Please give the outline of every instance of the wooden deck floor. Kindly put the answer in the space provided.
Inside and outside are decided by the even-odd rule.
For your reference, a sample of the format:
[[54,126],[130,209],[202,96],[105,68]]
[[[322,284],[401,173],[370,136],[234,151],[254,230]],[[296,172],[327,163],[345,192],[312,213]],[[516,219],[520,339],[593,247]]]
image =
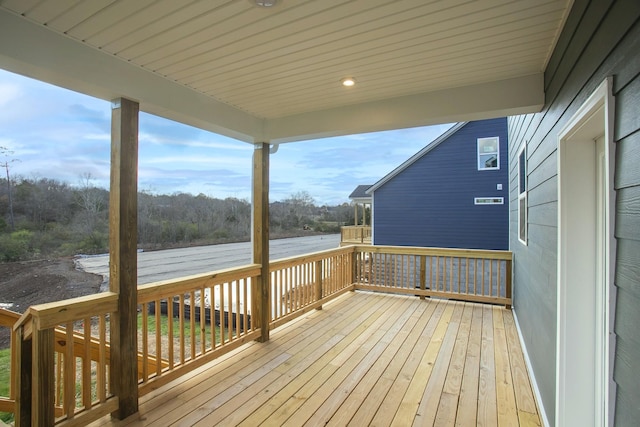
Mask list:
[[107,418],[93,425],[166,426],[172,425],[189,426],[236,425],[253,426],[310,425],[352,426],[425,425],[496,426],[539,425],[540,421],[511,312],[496,306],[359,292],[351,292],[324,307],[272,332],[269,343],[252,343],[173,382],[141,398],[140,412],[124,421],[114,423]]

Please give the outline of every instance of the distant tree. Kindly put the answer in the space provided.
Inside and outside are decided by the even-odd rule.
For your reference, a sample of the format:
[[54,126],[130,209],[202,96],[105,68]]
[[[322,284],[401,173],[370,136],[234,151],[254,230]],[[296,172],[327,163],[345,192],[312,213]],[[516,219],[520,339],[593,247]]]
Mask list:
[[30,179],[23,179],[14,185],[14,203],[18,216],[22,215],[29,222],[28,229],[44,231],[51,224],[55,223],[59,225],[68,225],[74,214],[75,209],[73,201],[73,192],[66,183],[47,178],[34,178]]
[[[71,255],[79,253],[96,253],[108,250],[108,190],[96,187],[92,174],[86,173],[81,176],[79,184],[74,186],[48,178],[34,177],[27,179],[9,174],[8,186],[4,185],[4,174],[0,174],[0,261],[30,259],[41,256]],[[248,200],[231,197],[220,199],[202,194],[177,193],[169,195],[138,192],[138,243],[141,247],[154,249],[185,246],[196,244],[210,244],[249,240],[251,227],[251,204]],[[307,191],[301,191],[282,201],[275,201],[270,204],[270,214],[272,237],[299,236],[305,224],[318,232],[337,232],[340,225],[352,222],[353,209],[348,205],[317,207],[313,198]],[[13,226],[9,225],[9,204],[12,209]],[[8,203],[8,187],[12,194],[11,204]],[[2,165],[6,168],[11,163],[8,158]]]
[[86,173],[81,176],[79,188],[76,191],[76,203],[79,208],[76,218],[76,224],[84,237],[81,245],[82,250],[91,252],[102,251],[108,248],[108,191],[97,187],[93,183],[94,178],[90,173]]
[[8,198],[10,218],[10,222],[11,230],[15,230],[15,222],[13,208],[12,188],[10,174],[10,164],[20,160],[14,158],[10,158],[15,153],[4,146],[0,146],[0,154],[4,157],[3,161],[0,165],[1,167],[5,168],[6,173],[7,187]]
[[301,191],[293,194],[283,202],[287,205],[288,211],[285,223],[285,227],[300,227],[313,220],[313,212],[315,208],[315,199],[306,191]]

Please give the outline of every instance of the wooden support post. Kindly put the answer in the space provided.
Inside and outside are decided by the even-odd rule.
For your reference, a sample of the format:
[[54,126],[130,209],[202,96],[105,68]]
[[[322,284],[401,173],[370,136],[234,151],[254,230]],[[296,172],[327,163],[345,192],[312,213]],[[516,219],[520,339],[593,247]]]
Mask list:
[[253,263],[261,265],[261,273],[257,280],[252,281],[252,309],[251,318],[254,328],[261,328],[261,335],[258,341],[264,342],[269,341],[270,304],[269,237],[269,152],[270,148],[268,143],[260,143],[255,145],[253,157],[252,219],[252,233]]
[[138,411],[138,394],[137,337],[137,185],[138,163],[138,127],[139,103],[120,97],[112,102],[111,172],[109,217],[110,237],[110,291],[118,293],[118,311],[111,316],[111,367],[110,378],[111,392],[119,398],[119,408],[111,414],[114,418],[123,419]]
[[36,364],[32,364],[32,394],[31,392],[32,408],[31,421],[33,426],[53,426],[55,422],[54,405],[55,399],[54,376],[54,328],[34,331],[32,346],[32,361],[37,360]]
[[[506,265],[506,269],[505,276],[506,286],[505,295],[507,299],[511,299],[512,297],[512,260],[507,260],[505,261]],[[505,307],[508,309],[511,309],[512,305],[508,303]]]
[[359,284],[362,283],[361,275],[365,267],[359,263],[364,263],[364,258],[358,250],[354,249],[354,250],[351,254],[351,274],[350,283],[355,284],[357,280]]
[[15,426],[31,426],[32,406],[32,382],[31,378],[32,372],[32,339],[24,340],[23,335],[23,328],[21,325],[16,331],[16,358],[18,365],[18,372],[15,379],[16,394],[15,409]]
[[354,215],[354,226],[357,226],[358,224],[358,202],[354,203],[355,212]]
[[[320,260],[315,262],[315,275],[316,297],[316,301],[322,300],[323,296],[323,285],[322,281],[323,275],[323,262],[324,261]],[[322,310],[322,305],[317,307],[317,310]]]
[[[422,255],[421,257],[420,255],[420,289],[422,290],[426,290],[426,256]],[[425,299],[425,295],[421,295],[419,299]]]

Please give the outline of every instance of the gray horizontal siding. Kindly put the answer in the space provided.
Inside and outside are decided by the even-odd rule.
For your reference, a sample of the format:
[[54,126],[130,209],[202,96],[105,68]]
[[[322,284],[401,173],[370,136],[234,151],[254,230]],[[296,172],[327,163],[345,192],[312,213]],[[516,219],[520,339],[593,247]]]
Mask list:
[[616,158],[615,165],[617,258],[616,271],[617,301],[626,300],[616,306],[616,333],[619,338],[614,362],[615,370],[614,379],[618,384],[618,398],[613,404],[617,425],[635,425],[640,417],[640,392],[636,385],[640,383],[640,330],[637,326],[640,301],[640,198],[640,66],[640,3],[636,0],[604,1],[576,0],[545,72],[546,105],[541,113],[509,118],[511,203],[517,200],[515,161],[522,143],[527,142],[529,217],[529,243],[525,246],[517,240],[517,209],[512,208],[510,246],[514,254],[514,303],[545,410],[552,425],[555,417],[555,365],[557,266],[557,137],[560,130],[607,76],[614,76]]
[[640,132],[636,132],[618,141],[616,145],[616,163],[621,165],[624,161],[625,168],[615,170],[615,184],[616,188],[622,188],[636,185],[640,180],[640,150],[637,149],[640,145]]
[[636,132],[640,129],[640,114],[637,113],[640,111],[640,79],[636,78],[616,94],[615,136],[616,140],[626,137]]
[[640,281],[640,262],[638,262],[638,254],[640,254],[640,240],[624,239],[619,239],[617,243],[617,259],[615,275],[615,281],[618,288],[623,289],[629,294],[633,295],[635,298],[640,299],[640,286],[637,285]]
[[622,188],[617,190],[616,216],[615,233],[616,238],[620,240],[629,239],[634,240],[638,238],[638,232],[640,229],[640,186]]

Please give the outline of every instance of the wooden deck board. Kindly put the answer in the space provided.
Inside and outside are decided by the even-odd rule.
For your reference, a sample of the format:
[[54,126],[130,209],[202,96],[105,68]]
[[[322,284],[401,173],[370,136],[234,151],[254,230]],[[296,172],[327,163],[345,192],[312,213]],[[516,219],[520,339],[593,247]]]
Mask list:
[[[417,307],[423,304],[417,303],[408,308],[400,307],[400,311],[396,313],[395,321],[387,324],[388,328],[385,334],[376,345],[366,356],[364,360],[355,367],[341,383],[338,388],[333,388],[329,397],[315,411],[306,421],[309,425],[325,425],[333,418],[339,408],[345,404],[345,396],[353,395],[354,390],[367,374],[371,372],[372,376],[379,376],[384,370],[404,340],[402,332],[405,327],[409,327],[408,322]],[[317,398],[312,405],[307,405],[299,410],[303,416],[317,403]],[[304,418],[299,416],[289,424],[297,425]]]
[[[464,305],[460,303],[456,303],[451,317],[448,323],[442,343],[433,366],[433,370],[422,395],[418,408],[413,420],[413,425],[419,426],[424,425],[433,425],[435,421],[436,415],[442,396],[447,374],[449,370],[453,352],[459,328]],[[413,378],[419,383],[421,378]],[[432,396],[440,396],[440,399],[432,398]]]
[[354,425],[461,425],[541,425],[511,312],[502,308],[478,304],[351,291],[325,307],[273,331],[268,343],[251,343],[172,382],[142,397],[139,413],[121,422],[106,417],[93,424],[106,426],[277,425]]
[[483,320],[481,346],[480,369],[478,393],[478,401],[477,426],[498,426],[497,411],[496,392],[495,369],[494,340],[493,317],[492,308],[489,306],[483,306]]
[[478,393],[480,361],[480,356],[482,332],[482,306],[475,303],[472,307],[473,311],[471,321],[469,336],[465,358],[465,361],[456,416],[456,426],[466,426],[475,424],[477,415]]
[[498,424],[503,426],[518,425],[518,417],[514,389],[511,372],[507,342],[504,326],[502,310],[493,308],[494,345],[496,384],[497,409],[498,417]]
[[391,386],[387,395],[378,409],[372,421],[374,425],[386,426],[391,424],[409,385],[415,375],[416,370],[430,342],[434,332],[444,311],[446,304],[440,300],[440,302],[432,301],[438,304],[412,351],[408,356],[401,370]]

